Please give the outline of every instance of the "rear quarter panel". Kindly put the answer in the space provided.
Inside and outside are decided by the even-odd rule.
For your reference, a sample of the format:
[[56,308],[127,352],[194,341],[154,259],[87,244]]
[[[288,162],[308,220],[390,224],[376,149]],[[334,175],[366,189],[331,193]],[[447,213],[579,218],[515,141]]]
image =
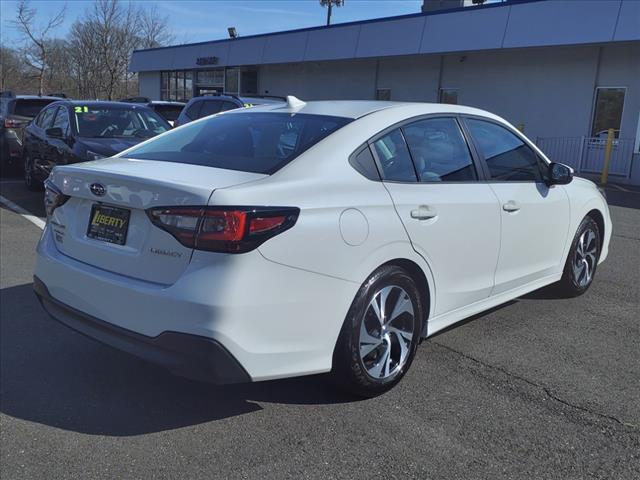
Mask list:
[[390,196],[381,182],[368,180],[351,167],[347,158],[367,139],[387,126],[387,122],[381,123],[373,118],[363,124],[363,119],[344,127],[310,149],[290,164],[268,178],[249,184],[215,190],[210,200],[210,205],[290,206],[301,208],[296,226],[266,242],[258,248],[265,258],[281,264],[361,284],[378,266],[395,259],[408,259],[417,264],[423,271],[431,289],[434,284],[429,266],[412,248],[407,234],[395,211]]

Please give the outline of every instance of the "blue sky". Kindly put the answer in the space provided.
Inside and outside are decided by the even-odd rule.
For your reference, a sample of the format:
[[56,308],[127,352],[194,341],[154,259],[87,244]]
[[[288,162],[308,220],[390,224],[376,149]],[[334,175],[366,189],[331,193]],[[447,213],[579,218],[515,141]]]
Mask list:
[[[169,17],[169,24],[174,33],[175,43],[196,42],[223,38],[227,38],[227,26],[235,26],[240,35],[247,35],[322,25],[326,22],[326,10],[320,7],[318,0],[213,0],[206,1],[180,0],[167,1],[132,0],[133,3],[143,7],[150,7],[155,3],[161,15]],[[333,10],[332,23],[338,23],[412,13],[419,13],[423,0],[345,0],[345,6]],[[65,20],[55,33],[60,37],[64,37],[70,26],[93,2],[85,0],[32,0],[31,5],[38,11],[38,21],[44,22],[66,4]],[[18,41],[18,37],[10,22],[15,17],[16,1],[0,0],[0,35],[3,44],[10,46]]]

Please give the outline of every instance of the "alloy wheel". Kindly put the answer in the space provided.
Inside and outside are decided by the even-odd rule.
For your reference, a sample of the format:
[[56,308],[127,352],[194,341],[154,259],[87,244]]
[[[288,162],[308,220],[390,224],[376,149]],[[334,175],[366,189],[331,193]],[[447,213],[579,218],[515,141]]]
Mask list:
[[575,283],[581,288],[586,287],[592,280],[597,260],[597,235],[590,227],[580,235],[576,249],[573,265],[573,275]]
[[360,359],[369,376],[376,379],[384,379],[392,377],[404,367],[409,357],[413,337],[415,317],[413,305],[410,297],[404,289],[398,286],[386,286],[376,292],[366,308],[361,324],[360,331],[359,345]]

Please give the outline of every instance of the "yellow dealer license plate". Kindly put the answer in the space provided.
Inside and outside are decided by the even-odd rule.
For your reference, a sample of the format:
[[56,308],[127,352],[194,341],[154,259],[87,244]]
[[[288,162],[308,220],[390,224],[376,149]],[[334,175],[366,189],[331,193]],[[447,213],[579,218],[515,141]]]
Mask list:
[[121,245],[125,245],[127,234],[130,214],[130,210],[114,207],[98,204],[94,204],[92,207],[89,225],[87,233],[87,237],[110,243]]

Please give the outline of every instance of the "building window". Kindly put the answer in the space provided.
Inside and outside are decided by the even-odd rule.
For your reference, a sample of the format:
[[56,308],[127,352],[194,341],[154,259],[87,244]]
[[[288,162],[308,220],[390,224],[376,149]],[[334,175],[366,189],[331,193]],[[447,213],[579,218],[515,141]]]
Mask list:
[[598,87],[596,90],[593,120],[591,137],[606,137],[609,129],[614,129],[615,138],[619,138],[626,88],[608,88]]
[[239,94],[239,68],[227,68],[225,74],[225,82],[224,89],[225,93],[234,94]]
[[161,73],[161,100],[178,101],[185,102],[191,99],[193,94],[193,75],[191,71],[165,71]]
[[391,99],[391,89],[387,88],[380,88],[376,90],[376,100],[390,101]]
[[449,89],[441,88],[439,92],[439,102],[445,104],[451,104],[458,105],[458,89]]
[[224,87],[224,69],[217,69],[215,70],[204,70],[196,72],[196,82],[198,85],[207,86]]

